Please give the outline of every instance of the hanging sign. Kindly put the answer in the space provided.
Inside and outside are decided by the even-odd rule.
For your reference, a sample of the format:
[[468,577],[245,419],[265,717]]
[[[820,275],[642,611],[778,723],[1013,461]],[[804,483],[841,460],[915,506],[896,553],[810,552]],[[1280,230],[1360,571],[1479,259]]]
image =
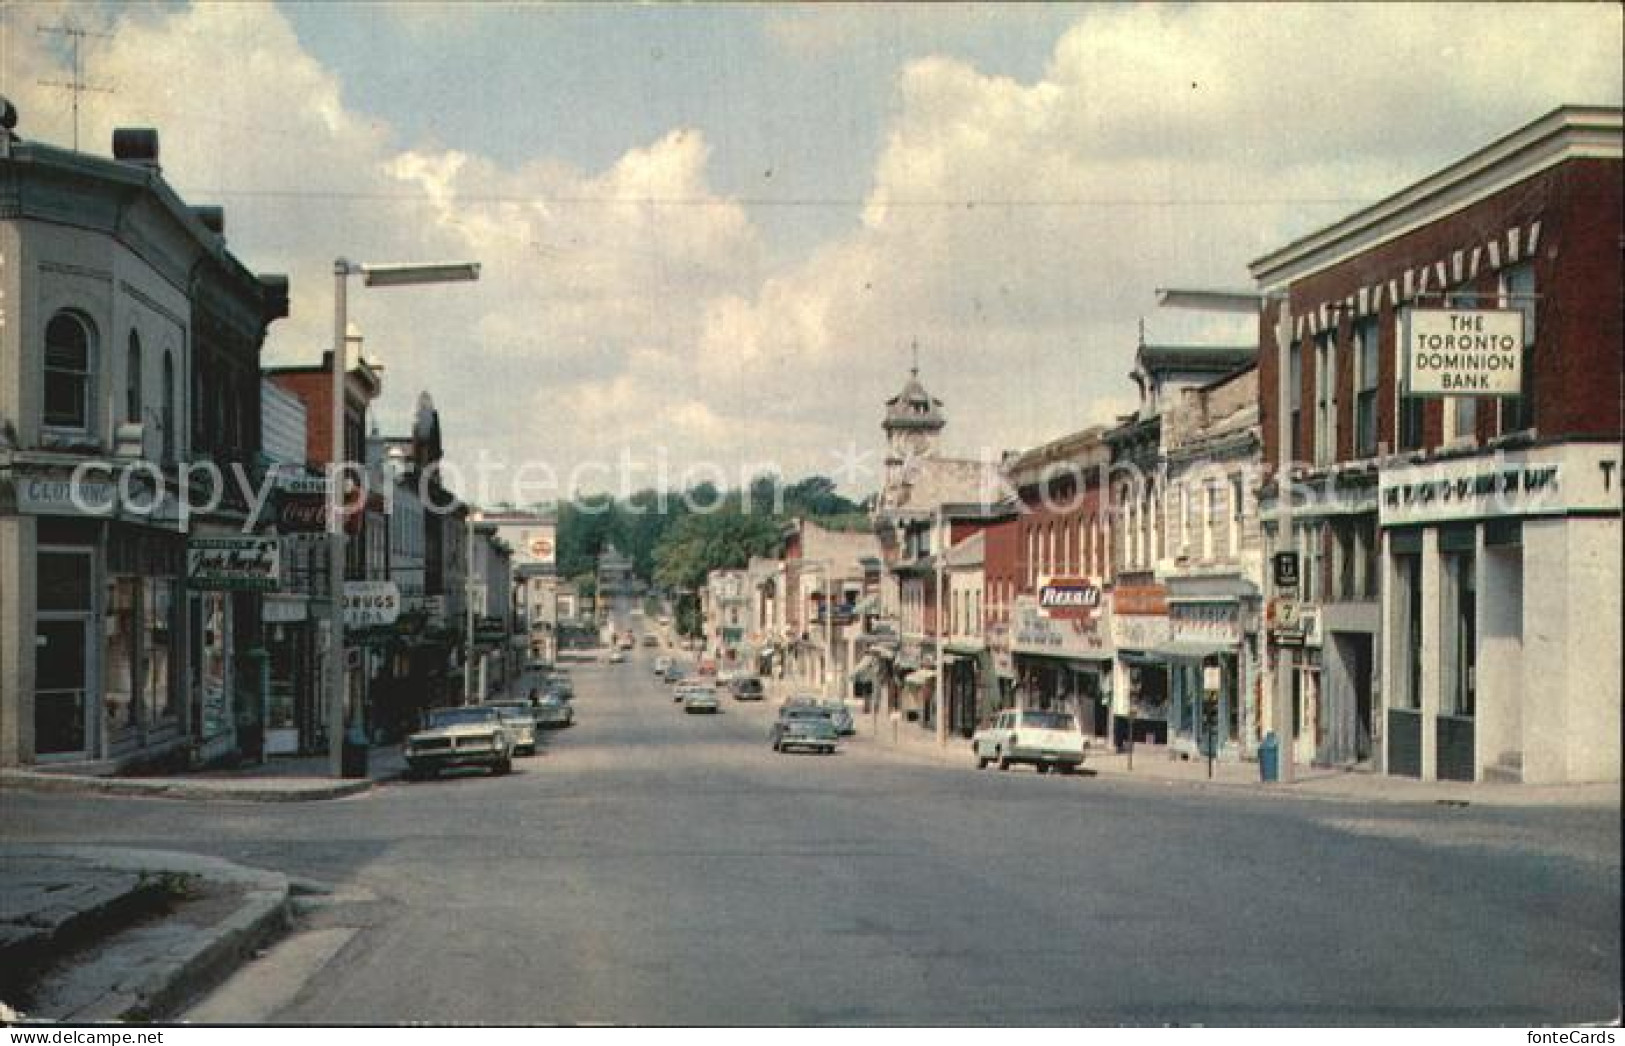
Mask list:
[[1513,309],[1415,308],[1406,313],[1401,359],[1407,395],[1416,396],[1516,397],[1522,392],[1523,312]]
[[210,538],[191,538],[187,545],[187,585],[194,590],[272,591],[278,588],[280,571],[279,542],[274,538],[237,536]]

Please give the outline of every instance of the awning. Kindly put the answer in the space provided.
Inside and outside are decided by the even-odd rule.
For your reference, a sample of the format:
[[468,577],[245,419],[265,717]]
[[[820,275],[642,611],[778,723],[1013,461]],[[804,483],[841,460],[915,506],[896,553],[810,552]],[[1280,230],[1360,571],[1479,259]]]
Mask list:
[[986,649],[984,644],[980,642],[951,642],[944,645],[944,651],[949,654],[964,657],[979,657]]
[[873,656],[865,656],[855,667],[849,675],[853,681],[872,681],[879,666],[879,660]]
[[924,686],[933,683],[936,677],[936,672],[933,670],[919,670],[910,673],[906,676],[904,681],[906,685]]
[[1162,657],[1199,660],[1212,655],[1228,653],[1234,654],[1237,650],[1236,645],[1194,642],[1178,642],[1159,646],[1155,652]]
[[1118,650],[1117,655],[1118,659],[1129,665],[1165,666],[1166,662],[1164,656],[1157,651],[1125,650]]

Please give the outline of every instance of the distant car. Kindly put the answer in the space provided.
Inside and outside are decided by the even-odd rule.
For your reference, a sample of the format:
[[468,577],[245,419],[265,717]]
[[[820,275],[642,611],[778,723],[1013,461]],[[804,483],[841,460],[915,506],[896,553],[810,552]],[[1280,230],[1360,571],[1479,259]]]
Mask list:
[[793,748],[805,748],[825,754],[833,754],[837,747],[838,735],[835,725],[823,709],[808,704],[793,704],[782,707],[770,731],[770,738],[774,752],[787,752]]
[[664,681],[670,684],[679,683],[687,678],[688,674],[685,668],[678,664],[673,663],[668,666],[663,675]]
[[542,688],[544,693],[558,696],[561,700],[566,702],[573,701],[574,691],[572,682],[565,678],[554,678],[547,681]]
[[614,664],[625,663],[627,657],[621,648],[617,648],[610,651],[606,659],[608,663]]
[[466,706],[435,709],[428,712],[426,728],[410,736],[403,747],[408,777],[414,779],[435,775],[448,768],[485,765],[495,775],[507,774],[512,768],[513,743],[506,723],[498,709],[490,706]]
[[720,704],[715,687],[708,685],[695,685],[682,690],[682,700],[684,713],[706,712],[714,714],[720,712]]
[[652,633],[647,633],[642,636],[642,645],[646,647],[657,647],[659,644],[659,637]]
[[1028,709],[1008,709],[997,714],[993,722],[974,733],[971,745],[978,769],[996,762],[1000,770],[1008,770],[1012,764],[1027,763],[1034,765],[1039,773],[1046,773],[1053,768],[1067,774],[1074,773],[1085,759],[1084,739],[1075,717],[1069,713]]
[[533,717],[538,727],[549,729],[573,726],[573,706],[553,693],[536,697],[532,706]]
[[742,675],[734,678],[729,685],[730,692],[736,701],[756,701],[763,700],[765,695],[762,682],[758,677]]
[[516,699],[485,702],[484,706],[496,708],[511,729],[514,755],[534,755],[537,749],[536,724],[532,708],[527,700]]
[[854,719],[848,707],[841,701],[820,701],[817,706],[829,712],[832,723],[836,726],[838,735],[845,736],[855,735],[856,731]]
[[655,659],[653,670],[655,675],[663,677],[672,664],[672,658],[663,654]]
[[709,681],[701,679],[687,679],[677,684],[673,691],[673,700],[681,702],[686,700],[691,693],[702,692],[710,693],[714,696],[715,688]]

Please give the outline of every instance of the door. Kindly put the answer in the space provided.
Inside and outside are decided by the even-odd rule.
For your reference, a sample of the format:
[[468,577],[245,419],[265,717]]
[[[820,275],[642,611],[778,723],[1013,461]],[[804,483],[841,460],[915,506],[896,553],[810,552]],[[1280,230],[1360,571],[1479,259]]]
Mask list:
[[36,625],[35,666],[35,755],[42,759],[86,758],[90,742],[87,728],[89,627],[89,617],[62,619],[41,619]]

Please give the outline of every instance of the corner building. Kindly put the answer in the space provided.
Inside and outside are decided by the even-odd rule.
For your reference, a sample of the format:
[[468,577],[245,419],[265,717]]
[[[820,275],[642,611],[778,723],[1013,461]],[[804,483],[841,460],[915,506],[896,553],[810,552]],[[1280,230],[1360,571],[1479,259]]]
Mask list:
[[[1294,673],[1293,716],[1300,762],[1378,761],[1386,773],[1423,779],[1544,783],[1619,780],[1621,685],[1621,110],[1565,106],[1389,198],[1253,263],[1250,269],[1266,301],[1261,319],[1260,398],[1266,459],[1275,477],[1284,458],[1293,470],[1294,534],[1279,533],[1279,487],[1273,478],[1260,493],[1271,550],[1299,550],[1305,647],[1277,649],[1277,667]],[[1406,324],[1420,308],[1509,310],[1522,314],[1521,370],[1515,395],[1411,395],[1404,379]],[[1290,447],[1277,439],[1284,339]]]

